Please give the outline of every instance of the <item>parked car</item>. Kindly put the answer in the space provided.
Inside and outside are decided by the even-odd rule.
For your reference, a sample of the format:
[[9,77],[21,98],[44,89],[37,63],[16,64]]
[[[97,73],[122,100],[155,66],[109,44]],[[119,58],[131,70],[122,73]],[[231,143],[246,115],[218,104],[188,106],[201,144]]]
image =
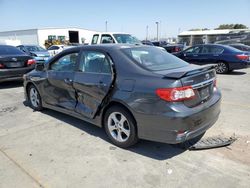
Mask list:
[[151,43],[155,46],[158,46],[164,48],[167,52],[172,53],[176,53],[182,51],[184,47],[184,45],[180,44],[170,44],[165,41],[155,41]]
[[233,47],[239,50],[247,52],[250,52],[250,46],[242,44],[238,44],[240,43],[236,44],[229,44],[229,46]]
[[117,43],[128,44],[142,44],[138,39],[130,34],[126,33],[122,33],[108,32],[104,32],[102,33],[98,33],[94,34],[92,40],[91,44],[101,44],[114,43],[119,44]]
[[0,45],[0,82],[6,81],[17,80],[22,79],[24,73],[25,74],[34,69],[35,60],[30,56],[21,51],[15,47],[7,45]]
[[92,45],[76,47],[65,50],[51,59],[45,64],[38,64],[35,71],[33,71],[24,77],[24,86],[27,99],[34,110],[41,110],[44,108],[48,108],[59,111],[92,123],[100,127],[104,127],[108,136],[114,144],[120,147],[128,147],[134,144],[140,139],[144,139],[174,144],[183,142],[202,134],[216,122],[220,112],[220,106],[221,94],[216,85],[216,74],[213,66],[199,66],[189,64],[176,57],[157,48],[143,45],[112,45]]
[[48,60],[50,56],[49,52],[45,49],[40,46],[36,45],[21,45],[17,46],[17,48],[29,55],[33,57],[36,61],[37,62],[44,62]]
[[141,40],[142,44],[151,46],[155,46],[151,41],[147,40],[142,40],[142,42]]
[[51,46],[47,49],[51,57],[52,56],[53,56],[59,53],[64,50],[64,47],[66,46],[62,45],[53,45]]
[[246,68],[250,65],[250,61],[249,56],[248,54],[237,49],[229,46],[216,44],[205,44],[201,45],[196,45],[174,55],[190,63],[201,65],[212,64],[216,64],[216,72],[219,73],[227,73],[236,69],[242,69]]

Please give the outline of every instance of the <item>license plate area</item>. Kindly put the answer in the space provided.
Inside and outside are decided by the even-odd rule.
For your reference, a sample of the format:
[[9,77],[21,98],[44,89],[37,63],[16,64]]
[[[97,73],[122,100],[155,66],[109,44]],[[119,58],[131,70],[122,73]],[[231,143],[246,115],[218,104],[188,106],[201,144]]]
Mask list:
[[205,100],[210,97],[211,93],[210,92],[210,88],[211,87],[207,86],[206,87],[198,89],[198,90],[200,97],[200,98],[202,101]]
[[21,62],[9,62],[11,63],[7,63],[6,66],[9,68],[16,68],[23,67],[23,63]]

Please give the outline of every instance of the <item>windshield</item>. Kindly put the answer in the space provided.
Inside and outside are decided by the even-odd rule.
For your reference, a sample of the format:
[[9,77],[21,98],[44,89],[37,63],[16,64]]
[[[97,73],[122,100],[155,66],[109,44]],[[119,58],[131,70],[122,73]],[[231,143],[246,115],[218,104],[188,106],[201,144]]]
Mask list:
[[41,51],[45,51],[45,49],[39,46],[26,46],[27,50],[30,51],[37,51],[35,52]]
[[125,48],[121,50],[130,58],[145,68],[154,71],[158,71],[172,69],[179,68],[189,65],[186,62],[162,50],[155,47],[138,47],[134,48]]
[[113,35],[117,41],[119,43],[134,44],[141,44],[141,43],[137,38],[132,36],[129,34],[113,34]]
[[0,55],[23,55],[24,53],[15,47],[9,46],[0,46]]

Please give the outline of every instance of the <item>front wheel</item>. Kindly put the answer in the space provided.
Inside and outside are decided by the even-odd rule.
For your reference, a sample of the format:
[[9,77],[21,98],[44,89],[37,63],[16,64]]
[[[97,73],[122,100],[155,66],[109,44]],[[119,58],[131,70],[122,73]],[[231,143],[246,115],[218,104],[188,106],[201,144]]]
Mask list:
[[107,110],[106,115],[105,113],[104,124],[106,133],[113,143],[119,147],[126,148],[131,146],[135,144],[138,140],[135,121],[131,114],[126,110],[124,108],[117,106],[113,106]]
[[31,85],[28,90],[28,97],[30,106],[35,110],[39,111],[42,110],[42,103],[40,95],[37,89],[34,85]]
[[218,65],[217,63],[215,70],[216,68],[216,73],[221,74],[223,74],[228,73],[229,69],[227,64],[224,62],[218,62]]

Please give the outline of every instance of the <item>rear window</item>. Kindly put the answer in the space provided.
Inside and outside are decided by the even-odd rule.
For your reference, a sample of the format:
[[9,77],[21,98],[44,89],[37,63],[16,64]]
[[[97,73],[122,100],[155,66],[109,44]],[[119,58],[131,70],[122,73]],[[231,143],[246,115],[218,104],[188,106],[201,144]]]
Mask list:
[[189,64],[175,56],[168,53],[167,52],[155,47],[138,47],[134,48],[126,48],[122,49],[123,53],[124,53],[135,62],[139,64],[145,68],[152,71],[156,71],[180,68],[188,65]]
[[117,41],[118,43],[129,44],[141,44],[141,42],[135,37],[129,34],[113,34],[113,35]]
[[29,49],[27,50],[32,52],[33,51],[37,51],[37,52],[41,51],[45,51],[45,49],[39,46],[26,46],[26,48]]
[[0,55],[23,55],[24,53],[15,47],[9,46],[0,46]]

